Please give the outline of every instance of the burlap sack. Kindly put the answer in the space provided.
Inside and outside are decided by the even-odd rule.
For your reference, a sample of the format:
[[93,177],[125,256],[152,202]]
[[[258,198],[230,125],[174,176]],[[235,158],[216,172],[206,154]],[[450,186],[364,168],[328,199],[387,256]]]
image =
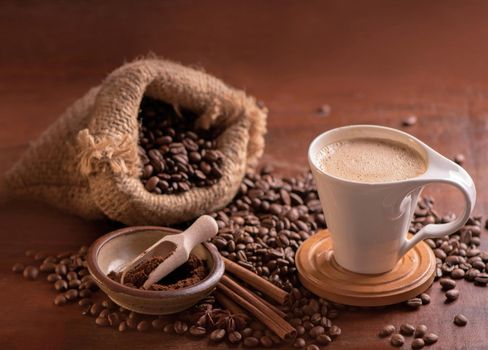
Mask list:
[[[258,108],[254,100],[243,92],[229,87],[219,80],[203,72],[171,62],[157,59],[145,59],[127,64],[112,72],[101,85],[92,89],[84,96],[78,100],[42,135],[7,173],[5,179],[8,187],[18,193],[38,198],[88,219],[94,219],[106,217],[129,225],[142,224],[168,225],[190,220],[202,214],[224,206],[233,198],[238,189],[247,165],[254,164],[263,152],[266,127],[266,111]],[[138,110],[143,94],[199,113],[198,125],[206,128],[216,123],[226,128],[217,139],[217,147],[223,154],[222,178],[214,186],[194,188],[181,194],[160,195],[148,193],[139,179],[142,167],[137,151],[138,139]]]

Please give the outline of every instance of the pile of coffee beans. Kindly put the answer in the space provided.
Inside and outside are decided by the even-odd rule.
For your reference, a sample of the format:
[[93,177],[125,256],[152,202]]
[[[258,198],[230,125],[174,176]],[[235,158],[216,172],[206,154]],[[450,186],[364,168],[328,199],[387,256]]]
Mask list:
[[[281,308],[286,314],[286,319],[297,329],[297,336],[292,345],[297,348],[316,350],[330,343],[341,334],[341,329],[332,323],[344,307],[315,296],[300,285],[294,261],[295,253],[304,240],[318,230],[326,226],[319,199],[310,172],[298,177],[283,178],[273,175],[272,168],[266,167],[259,172],[250,172],[246,175],[234,200],[225,208],[211,214],[218,221],[219,233],[212,241],[223,255],[286,290],[290,292],[289,303]],[[44,274],[57,293],[53,304],[62,305],[78,301],[84,315],[93,317],[96,325],[103,327],[112,327],[121,332],[133,330],[144,332],[151,330],[177,334],[188,334],[196,339],[206,337],[213,343],[226,341],[230,344],[241,344],[246,347],[269,347],[283,342],[261,323],[246,316],[233,314],[223,308],[211,296],[189,310],[174,316],[149,317],[126,310],[115,305],[100,292],[88,273],[85,260],[86,248],[82,247],[79,251],[51,255],[27,251],[37,264],[15,264],[12,269],[15,273],[22,273],[26,279],[33,280]],[[487,284],[488,254],[480,250],[481,217],[474,217],[458,232],[450,236],[426,241],[435,253],[437,265],[436,278],[450,303],[460,297],[456,285],[461,278],[480,287]],[[379,333],[381,337],[390,337],[390,344],[401,347],[405,342],[405,337],[414,336],[411,346],[415,349],[438,342],[438,335],[427,332],[427,326],[402,325],[397,332],[395,326],[389,325]],[[428,223],[445,223],[455,219],[451,215],[440,217],[433,208],[434,201],[430,198],[423,198],[418,204],[409,232],[415,233]],[[430,303],[430,295],[423,293],[405,303],[410,309],[417,309]],[[466,326],[467,318],[462,315],[456,315],[453,322],[459,326]]]
[[171,105],[145,96],[140,104],[139,118],[141,125],[139,129],[139,154],[143,164],[142,181],[148,191],[157,194],[168,194],[184,192],[194,187],[212,186],[222,177],[222,168],[223,157],[221,152],[216,149],[216,138],[220,132],[216,128],[204,130],[195,127],[198,116],[193,112],[186,110],[177,110]]
[[260,173],[249,172],[245,177],[235,198],[227,207],[211,215],[216,219],[219,226],[219,233],[212,241],[224,256],[288,291],[299,284],[294,261],[295,253],[304,240],[319,229],[325,228],[325,220],[312,177],[310,173],[295,178],[280,178],[273,175],[271,167],[264,167]]
[[437,342],[438,336],[434,333],[428,333],[428,327],[422,324],[415,326],[408,324],[404,324],[400,325],[398,333],[395,326],[390,324],[384,327],[378,334],[379,337],[382,338],[390,337],[390,344],[395,347],[402,347],[405,343],[405,337],[409,337],[413,336],[413,339],[411,343],[411,349],[420,349],[425,346],[429,346]]

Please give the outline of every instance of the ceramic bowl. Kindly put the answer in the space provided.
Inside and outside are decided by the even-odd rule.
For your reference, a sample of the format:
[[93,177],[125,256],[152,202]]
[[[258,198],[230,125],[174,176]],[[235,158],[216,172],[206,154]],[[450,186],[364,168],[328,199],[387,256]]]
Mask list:
[[100,288],[117,304],[129,310],[144,314],[159,315],[176,313],[189,308],[208,295],[213,291],[224,272],[224,264],[218,251],[212,244],[204,243],[197,245],[191,252],[206,262],[209,273],[205,279],[192,286],[172,291],[155,291],[135,289],[123,285],[107,277],[109,271],[116,271],[125,263],[132,260],[145,249],[166,235],[179,233],[180,231],[163,227],[141,226],[139,227],[128,227],[111,232],[101,237],[93,243],[88,252],[87,259],[88,269],[91,275]]

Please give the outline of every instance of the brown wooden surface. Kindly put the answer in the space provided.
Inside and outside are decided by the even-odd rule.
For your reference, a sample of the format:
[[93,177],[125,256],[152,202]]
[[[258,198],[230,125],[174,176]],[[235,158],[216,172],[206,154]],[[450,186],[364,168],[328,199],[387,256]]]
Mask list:
[[[26,148],[70,103],[121,63],[150,52],[189,64],[197,65],[262,99],[270,109],[269,130],[264,161],[272,162],[285,173],[305,170],[307,145],[316,134],[333,127],[356,123],[372,123],[399,127],[403,117],[413,114],[419,115],[419,123],[408,130],[450,158],[458,151],[467,156],[466,168],[474,178],[478,189],[477,214],[488,213],[488,193],[485,186],[488,180],[488,48],[485,41],[488,36],[488,3],[483,1],[323,1],[305,3],[300,1],[227,1],[205,2],[185,1],[104,2],[96,5],[89,1],[53,2],[5,1],[0,3],[0,173],[6,170]],[[10,273],[10,267],[29,248],[57,251],[87,243],[117,225],[103,222],[87,222],[36,203],[5,200],[0,206],[0,343],[1,349],[123,349],[146,348],[163,349],[206,348],[209,343],[158,334],[119,334],[109,329],[99,329],[74,306],[52,307],[52,291],[47,283],[29,283]],[[446,306],[437,285],[431,291],[432,303],[418,312],[409,312],[401,308],[343,313],[337,321],[344,331],[330,349],[391,349],[387,342],[376,338],[375,334],[386,323],[423,323],[442,336],[435,349],[488,349],[488,290],[461,283],[461,297],[455,304]],[[450,188],[436,187],[437,208],[443,211],[459,209],[460,196]],[[469,326],[459,330],[452,323],[453,316],[461,311],[469,317]],[[331,105],[331,116],[321,118],[314,111],[323,104]],[[486,230],[483,234],[483,247],[487,246]]]

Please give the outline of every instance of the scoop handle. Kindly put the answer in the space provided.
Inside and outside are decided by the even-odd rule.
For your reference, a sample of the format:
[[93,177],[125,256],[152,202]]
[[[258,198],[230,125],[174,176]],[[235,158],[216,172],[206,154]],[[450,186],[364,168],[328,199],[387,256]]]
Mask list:
[[184,238],[184,242],[185,247],[188,252],[196,245],[209,239],[213,237],[217,234],[218,230],[218,225],[216,221],[211,216],[207,215],[203,215],[196,220],[190,227],[183,232]]

